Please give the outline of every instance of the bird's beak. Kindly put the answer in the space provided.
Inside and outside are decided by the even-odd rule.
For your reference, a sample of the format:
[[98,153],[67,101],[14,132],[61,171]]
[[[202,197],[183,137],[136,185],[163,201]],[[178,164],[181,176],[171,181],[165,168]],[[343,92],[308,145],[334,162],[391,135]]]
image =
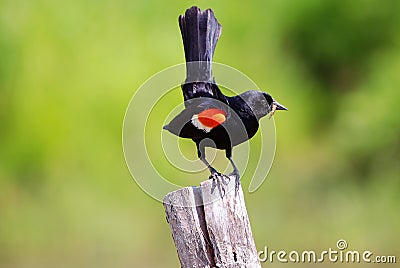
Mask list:
[[276,110],[287,110],[285,111],[289,110],[287,108],[276,101],[274,99],[273,104],[274,105],[276,106]]
[[288,110],[287,108],[280,104],[276,101],[274,100],[272,104],[271,113],[270,111],[269,119],[272,118],[272,117],[275,113],[276,110]]

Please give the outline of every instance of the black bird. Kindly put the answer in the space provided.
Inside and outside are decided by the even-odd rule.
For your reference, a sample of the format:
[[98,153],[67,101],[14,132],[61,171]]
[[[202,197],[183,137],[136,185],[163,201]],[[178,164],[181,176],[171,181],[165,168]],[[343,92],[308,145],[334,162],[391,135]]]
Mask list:
[[221,176],[209,163],[205,157],[205,147],[211,147],[224,150],[234,170],[232,174],[236,176],[236,190],[239,185],[239,173],[232,159],[232,147],[246,141],[255,135],[259,127],[259,120],[268,114],[273,115],[276,110],[288,110],[276,101],[267,93],[251,90],[238,95],[230,97],[223,94],[212,77],[212,59],[216,45],[221,33],[221,27],[214,15],[213,11],[209,9],[201,11],[198,7],[194,6],[186,10],[184,15],[179,16],[179,24],[183,40],[186,62],[186,80],[182,87],[185,104],[185,109],[163,128],[180,137],[192,139],[196,144],[199,158],[209,169],[211,173],[210,178],[216,179]]

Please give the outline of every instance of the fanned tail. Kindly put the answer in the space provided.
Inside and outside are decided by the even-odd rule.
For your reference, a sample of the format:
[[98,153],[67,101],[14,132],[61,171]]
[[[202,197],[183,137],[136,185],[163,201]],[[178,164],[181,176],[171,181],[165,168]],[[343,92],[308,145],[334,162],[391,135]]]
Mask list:
[[179,17],[179,24],[182,36],[184,46],[186,62],[187,62],[187,82],[196,82],[194,81],[208,82],[212,82],[212,59],[216,45],[221,33],[222,28],[215,17],[213,11],[209,9],[202,11],[198,7],[194,6],[186,10],[185,14]]

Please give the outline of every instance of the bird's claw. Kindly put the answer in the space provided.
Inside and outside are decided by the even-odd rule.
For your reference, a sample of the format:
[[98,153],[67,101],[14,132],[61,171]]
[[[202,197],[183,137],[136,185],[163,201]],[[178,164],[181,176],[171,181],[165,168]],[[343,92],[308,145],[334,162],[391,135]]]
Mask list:
[[235,179],[235,196],[237,196],[239,192],[240,186],[240,178],[238,175]]
[[211,193],[215,193],[214,192],[217,187],[221,197],[222,198],[224,197],[226,193],[226,189],[229,184],[231,177],[235,177],[235,197],[238,195],[240,187],[240,176],[238,172],[239,171],[235,171],[229,174],[230,175],[225,175],[215,171],[216,172],[212,172],[209,178],[213,180],[212,184]]
[[229,174],[229,177],[234,177],[235,179],[235,196],[237,196],[240,186],[240,175],[238,171],[237,170]]
[[223,174],[216,172],[212,172],[212,173],[209,178],[213,180],[212,184],[211,193],[213,193],[216,187],[217,188],[222,199],[225,196],[226,192],[226,187],[229,183],[230,179],[229,177]]

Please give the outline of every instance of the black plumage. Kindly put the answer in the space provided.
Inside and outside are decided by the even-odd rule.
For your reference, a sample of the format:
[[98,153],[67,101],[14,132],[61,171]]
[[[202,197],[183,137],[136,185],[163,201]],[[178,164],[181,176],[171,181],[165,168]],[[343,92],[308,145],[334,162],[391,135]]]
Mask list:
[[213,11],[209,9],[203,11],[196,7],[192,7],[179,17],[179,24],[183,40],[186,62],[186,80],[182,87],[185,104],[185,109],[163,128],[180,137],[192,139],[196,143],[199,157],[208,167],[213,178],[220,175],[205,159],[205,147],[212,147],[224,150],[234,169],[234,173],[239,179],[239,173],[232,159],[232,147],[246,141],[255,135],[259,127],[259,120],[268,114],[274,115],[275,110],[288,110],[278,103],[267,93],[255,90],[247,91],[239,95],[230,97],[223,94],[212,77],[212,59],[216,45],[221,33],[222,28],[215,17]]

